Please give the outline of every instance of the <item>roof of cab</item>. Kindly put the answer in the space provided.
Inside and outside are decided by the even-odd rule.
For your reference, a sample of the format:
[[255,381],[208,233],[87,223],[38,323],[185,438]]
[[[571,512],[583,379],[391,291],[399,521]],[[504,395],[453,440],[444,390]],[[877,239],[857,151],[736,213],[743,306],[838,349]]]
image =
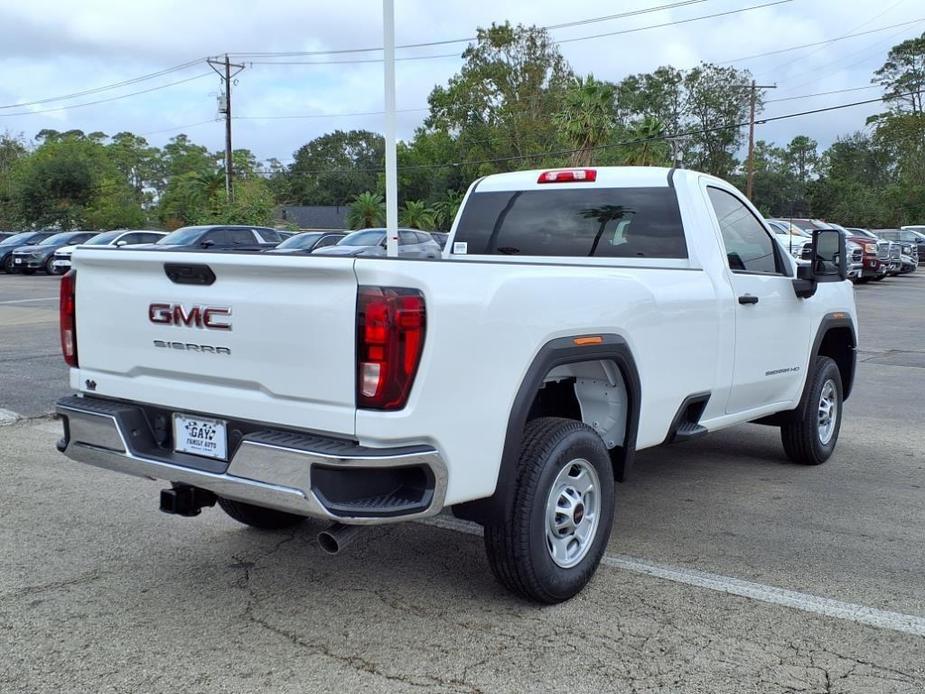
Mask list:
[[[554,167],[489,175],[479,181],[476,190],[480,192],[543,189],[573,189],[580,186],[589,187],[668,187],[670,168],[658,167],[630,167],[591,166],[587,167]],[[597,173],[596,182],[537,183],[540,175],[549,171],[564,171],[579,168],[594,169]]]

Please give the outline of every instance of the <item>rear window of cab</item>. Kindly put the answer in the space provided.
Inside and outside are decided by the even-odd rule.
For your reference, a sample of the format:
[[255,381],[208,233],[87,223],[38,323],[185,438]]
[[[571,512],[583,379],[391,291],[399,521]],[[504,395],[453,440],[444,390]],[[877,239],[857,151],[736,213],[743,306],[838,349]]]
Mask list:
[[[639,188],[563,189],[475,192],[467,200],[454,237],[454,251],[472,255],[506,255],[574,257],[653,258],[683,259],[689,257],[675,191],[668,187],[641,187]],[[464,252],[458,244],[465,243]]]

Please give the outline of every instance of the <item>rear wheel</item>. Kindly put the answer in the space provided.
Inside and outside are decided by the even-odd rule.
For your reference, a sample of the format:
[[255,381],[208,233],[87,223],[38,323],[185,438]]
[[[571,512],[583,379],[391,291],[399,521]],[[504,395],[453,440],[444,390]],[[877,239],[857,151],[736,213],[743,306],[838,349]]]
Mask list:
[[793,413],[793,420],[781,427],[781,438],[786,453],[793,462],[808,465],[817,465],[826,461],[834,451],[840,431],[843,393],[840,372],[834,360],[824,356],[816,356],[814,368],[807,381],[801,403]]
[[614,480],[609,455],[600,437],[593,429],[579,421],[549,417],[532,420],[526,427],[512,499],[505,518],[485,526],[485,544],[491,569],[499,582],[512,591],[537,602],[556,603],[569,599],[582,589],[594,573],[606,548],[612,525],[614,506]]
[[302,523],[305,517],[280,511],[220,497],[217,502],[224,512],[235,520],[246,525],[260,529],[273,530],[293,527]]

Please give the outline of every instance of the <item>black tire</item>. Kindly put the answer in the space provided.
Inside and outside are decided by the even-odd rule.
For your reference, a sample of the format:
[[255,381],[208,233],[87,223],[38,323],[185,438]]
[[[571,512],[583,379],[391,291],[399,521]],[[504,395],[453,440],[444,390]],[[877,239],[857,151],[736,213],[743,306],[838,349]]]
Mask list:
[[4,259],[2,265],[2,269],[5,273],[10,274],[14,273],[13,261],[12,254],[8,254]]
[[256,528],[266,530],[276,530],[297,526],[307,519],[303,516],[297,515],[224,498],[218,497],[218,504],[226,514],[240,523]]
[[54,259],[53,256],[47,259],[45,263],[45,270],[46,274],[51,275],[55,275],[62,274],[56,270],[53,266],[53,261]]
[[[824,463],[833,453],[838,439],[843,413],[843,388],[840,373],[836,362],[828,356],[816,356],[813,364],[813,368],[808,377],[799,406],[794,410],[792,420],[781,427],[781,437],[784,449],[787,455],[793,462],[806,465],[818,465]],[[820,431],[820,409],[823,390],[830,381],[834,387],[834,398],[835,418],[834,427],[828,440],[824,441]]]
[[[561,602],[576,595],[592,577],[605,551],[612,527],[614,507],[614,479],[608,451],[599,435],[590,427],[581,422],[568,419],[546,417],[530,421],[525,429],[512,499],[506,517],[485,526],[484,541],[491,569],[497,580],[510,590],[533,601],[550,604]],[[594,467],[599,483],[599,502],[597,521],[583,556],[575,566],[564,568],[553,560],[547,541],[547,505],[554,482],[571,462],[581,458]],[[578,504],[573,520],[579,524],[584,516],[583,505]]]

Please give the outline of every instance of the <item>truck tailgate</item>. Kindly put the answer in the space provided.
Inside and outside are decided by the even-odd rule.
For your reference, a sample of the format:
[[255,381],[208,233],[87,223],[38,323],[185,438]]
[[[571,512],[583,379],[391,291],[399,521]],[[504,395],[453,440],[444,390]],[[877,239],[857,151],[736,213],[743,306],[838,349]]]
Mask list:
[[[270,422],[312,431],[353,435],[355,428],[355,314],[357,286],[353,259],[232,253],[188,253],[141,250],[81,248],[74,253],[73,264],[77,274],[76,316],[79,369],[72,371],[72,387],[97,394],[160,405],[175,410]],[[209,286],[175,282],[164,270],[167,263],[189,266],[208,266],[216,280]]]

